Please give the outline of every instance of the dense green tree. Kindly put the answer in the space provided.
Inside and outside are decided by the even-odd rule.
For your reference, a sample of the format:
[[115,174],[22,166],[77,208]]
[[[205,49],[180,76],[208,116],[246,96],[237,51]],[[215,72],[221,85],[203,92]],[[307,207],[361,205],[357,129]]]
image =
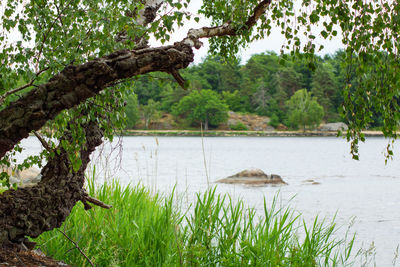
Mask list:
[[279,87],[286,93],[288,97],[290,97],[298,90],[302,88],[301,75],[300,73],[296,72],[293,66],[287,66],[285,67],[280,69],[277,76]]
[[151,122],[160,118],[160,110],[159,112],[160,103],[151,99],[149,99],[146,105],[141,105],[140,107],[140,111],[143,119],[145,123],[145,128],[149,128]]
[[161,109],[166,112],[172,112],[172,107],[178,103],[184,96],[188,95],[189,91],[184,89],[181,87],[175,84],[165,84],[164,89],[161,94]]
[[165,86],[168,84],[174,83],[174,80],[170,78],[171,77],[164,73],[153,73],[150,75],[144,75],[138,78],[133,85],[133,89],[138,98],[140,104],[145,105],[151,98],[155,101],[161,101],[161,95],[164,90]]
[[[293,69],[300,75],[298,75],[301,88],[306,88],[304,89],[310,90],[311,88],[311,84],[313,80],[313,75],[314,71],[308,65],[306,60],[299,60],[295,58],[291,58],[291,61],[293,61]],[[318,56],[317,59],[318,61]]]
[[276,53],[272,52],[265,52],[267,53],[256,54],[251,57],[243,68],[244,79],[249,80],[255,80],[268,78],[271,73],[275,73],[281,66],[279,62],[280,58]]
[[178,116],[182,116],[187,119],[190,123],[199,125],[200,124],[204,125],[204,129],[208,131],[209,125],[215,127],[224,122],[228,119],[228,107],[223,100],[220,99],[219,95],[215,92],[211,90],[204,90],[198,91],[196,90],[191,92],[188,96],[183,97],[179,103],[173,109],[174,115]]
[[325,114],[326,119],[331,122],[340,120],[339,116],[337,111],[340,103],[338,103],[334,100],[337,100],[337,95],[341,91],[337,89],[340,88],[337,83],[336,77],[334,75],[334,70],[333,66],[329,63],[322,63],[317,65],[315,72],[313,73],[313,77],[311,85],[312,86],[311,91],[313,96],[317,97],[319,103],[323,106]]
[[248,96],[250,105],[246,109],[248,111],[255,112],[261,115],[266,115],[267,111],[268,103],[276,91],[277,84],[276,75],[277,71],[282,67],[279,63],[279,58],[274,52],[261,53],[263,54],[254,55],[248,60],[247,64],[243,66],[242,70],[243,76],[242,89],[241,87],[242,94]]
[[139,103],[136,94],[132,94],[134,95],[129,95],[126,99],[126,111],[125,111],[127,119],[126,124],[126,128],[130,129],[134,128],[139,121],[140,119]]
[[297,129],[300,127],[305,131],[307,126],[310,128],[314,128],[318,126],[321,122],[324,115],[323,106],[319,105],[316,98],[311,96],[313,95],[305,89],[302,89],[295,92],[293,96],[287,101],[288,113],[288,123],[292,128]]
[[232,92],[226,91],[222,92],[222,97],[226,104],[228,105],[229,109],[229,110],[237,112],[243,112],[247,111],[245,109],[247,105],[247,101],[248,99],[244,96],[241,95],[239,90],[236,90]]
[[194,82],[194,89],[210,89],[220,93],[224,91],[229,91],[231,92],[240,89],[241,81],[240,65],[240,61],[236,59],[231,59],[227,60],[220,57],[206,57],[204,61],[196,66],[190,68],[185,72],[187,73],[186,77],[190,80]]

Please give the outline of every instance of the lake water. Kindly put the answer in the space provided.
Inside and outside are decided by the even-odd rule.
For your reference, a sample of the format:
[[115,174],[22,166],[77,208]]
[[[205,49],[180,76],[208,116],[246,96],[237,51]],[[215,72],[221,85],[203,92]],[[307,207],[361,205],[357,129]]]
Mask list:
[[[175,185],[177,193],[187,196],[189,202],[193,200],[196,192],[204,191],[218,179],[232,175],[245,169],[258,168],[269,174],[279,174],[289,185],[278,187],[255,187],[218,184],[217,191],[221,193],[228,193],[235,198],[240,198],[249,206],[262,211],[264,197],[269,201],[278,193],[282,205],[288,204],[301,214],[306,222],[311,222],[317,214],[321,218],[331,219],[336,215],[337,224],[342,226],[338,233],[344,233],[348,225],[352,223],[351,232],[356,232],[356,251],[362,246],[365,250],[374,245],[376,249],[371,258],[379,266],[391,266],[400,238],[400,150],[395,146],[395,157],[385,165],[384,151],[388,141],[383,138],[368,138],[365,144],[360,144],[360,161],[353,161],[349,153],[350,147],[346,141],[340,138],[318,137],[208,137],[203,139],[199,137],[124,137],[98,150],[103,152],[101,157],[94,156],[96,171],[100,179],[118,177],[123,184],[136,184],[140,182],[153,190],[170,193]],[[22,143],[30,150],[40,150],[40,145],[34,138],[30,138]],[[314,185],[305,181],[310,179],[320,184]]]

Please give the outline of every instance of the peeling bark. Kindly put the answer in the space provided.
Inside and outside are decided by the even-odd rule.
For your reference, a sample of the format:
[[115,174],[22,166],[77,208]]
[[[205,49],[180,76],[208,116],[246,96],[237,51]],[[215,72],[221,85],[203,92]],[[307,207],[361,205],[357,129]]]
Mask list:
[[[146,26],[152,22],[156,19],[157,12],[161,6],[165,1],[163,0],[148,0],[146,1],[142,1],[143,5],[144,5],[143,9],[139,10],[138,14],[134,13],[137,11],[127,11],[126,16],[136,19],[137,24],[142,26]],[[137,48],[143,48],[148,47],[148,41],[146,38],[138,37],[134,40]],[[126,42],[128,39],[127,31],[123,30],[117,34],[115,40],[118,42]]]
[[4,245],[10,242],[17,243],[22,242],[26,236],[36,237],[45,232],[61,226],[78,200],[84,200],[87,195],[83,188],[85,178],[84,174],[87,166],[90,160],[89,156],[102,141],[103,132],[93,123],[85,126],[86,146],[81,149],[80,154],[82,161],[82,165],[76,173],[71,170],[67,152],[60,147],[61,153],[50,160],[42,170],[42,179],[36,186],[25,188],[11,189],[0,195],[0,244]]

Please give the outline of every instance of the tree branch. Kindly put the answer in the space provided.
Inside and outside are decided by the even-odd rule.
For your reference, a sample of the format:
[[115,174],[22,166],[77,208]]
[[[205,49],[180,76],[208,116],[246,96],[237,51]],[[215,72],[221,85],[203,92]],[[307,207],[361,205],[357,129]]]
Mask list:
[[33,133],[38,139],[41,143],[44,148],[48,151],[51,152],[53,151],[49,144],[35,131],[33,131]]
[[86,194],[86,195],[83,196],[82,202],[84,203],[86,211],[87,210],[91,208],[91,207],[85,203],[86,201],[91,203],[102,208],[107,209],[111,209],[112,207],[112,205],[110,205],[106,204],[101,201]]
[[7,92],[3,95],[0,98],[0,106],[4,103],[5,99],[9,96],[20,91],[33,85],[34,82],[39,75],[45,71],[49,69],[48,67],[44,69],[43,69],[36,73],[35,78],[34,78],[28,83],[23,86],[16,88]]
[[[187,38],[184,39],[184,42],[191,45],[193,47],[197,46],[195,41],[201,38],[207,38],[223,36],[231,36],[240,34],[237,28],[236,30],[230,21],[219,26],[211,27],[205,27],[198,29],[190,29],[187,35]],[[248,19],[244,24],[249,28],[253,27],[264,13],[270,4],[271,4],[272,0],[264,0],[259,3],[254,10],[252,15]]]
[[[143,3],[144,5],[143,9],[138,11],[137,17],[135,17],[137,10],[131,11],[126,11],[126,16],[136,19],[136,23],[141,26],[145,27],[152,22],[153,22],[156,17],[157,12],[165,0],[148,0]],[[134,42],[138,48],[144,48],[148,47],[148,40],[144,36],[140,36],[135,38]],[[127,42],[128,38],[126,30],[122,30],[124,31],[119,32],[115,38],[115,41],[120,42]]]
[[179,69],[186,68],[193,60],[194,55],[191,47],[179,43],[172,46],[156,48],[148,51],[140,51],[121,50],[104,57],[93,60],[81,65],[69,66],[53,77],[48,82],[33,89],[19,99],[0,111],[0,159],[4,156],[6,152],[13,148],[16,143],[27,137],[32,130],[38,130],[49,120],[54,119],[57,114],[66,109],[69,109],[83,102],[87,99],[94,96],[114,82],[149,72],[160,71],[167,72],[172,69]]
[[254,26],[263,14],[265,14],[265,12],[269,5],[271,4],[272,0],[264,0],[259,3],[254,10],[253,15],[249,17],[246,23],[244,24],[246,25],[248,29]]
[[178,83],[183,89],[187,89],[185,87],[185,81],[184,79],[176,69],[172,69],[170,72],[170,73],[175,79]]

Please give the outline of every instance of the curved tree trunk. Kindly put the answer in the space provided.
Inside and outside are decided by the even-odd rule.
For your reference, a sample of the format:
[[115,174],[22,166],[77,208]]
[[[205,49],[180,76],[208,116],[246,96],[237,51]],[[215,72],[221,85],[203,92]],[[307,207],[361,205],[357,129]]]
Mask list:
[[[67,152],[60,147],[61,153],[50,160],[41,171],[42,179],[38,184],[32,187],[25,188],[11,189],[0,195],[0,244],[17,243],[24,241],[25,236],[36,237],[45,231],[48,231],[60,226],[70,213],[76,202],[80,200],[84,202],[86,207],[87,195],[83,188],[85,179],[84,175],[87,165],[90,160],[89,156],[102,141],[103,133],[94,122],[85,126],[86,146],[81,149],[80,154],[82,165],[77,172],[72,171]],[[67,133],[66,139],[70,138]]]
[[[73,107],[94,96],[106,88],[123,79],[151,72],[160,71],[172,74],[179,84],[184,85],[184,79],[179,75],[178,70],[185,68],[194,60],[193,48],[199,48],[203,45],[198,39],[238,34],[234,25],[228,22],[220,26],[191,29],[186,38],[169,46],[134,50],[121,50],[111,54],[80,65],[69,66],[53,77],[46,83],[38,86],[0,111],[0,159],[32,131],[40,129],[48,121],[53,119],[62,111]],[[90,160],[89,156],[102,141],[103,133],[94,122],[83,127],[86,135],[86,146],[81,149],[80,154],[82,165],[77,172],[72,171],[67,152],[60,147],[61,153],[55,155],[41,171],[42,181],[35,186],[28,188],[11,189],[0,195],[0,246],[9,243],[18,243],[24,241],[25,236],[36,237],[42,233],[60,226],[69,214],[77,201],[81,200],[86,208],[90,208],[86,201],[105,207],[104,204],[90,198],[84,190],[84,172]],[[249,28],[253,27],[269,5],[272,0],[261,0],[245,24]],[[159,7],[163,0],[150,0],[148,5],[142,10],[144,19],[140,23],[144,25],[154,19],[154,13]],[[71,139],[67,132],[64,139]],[[125,34],[121,31],[121,41]]]

